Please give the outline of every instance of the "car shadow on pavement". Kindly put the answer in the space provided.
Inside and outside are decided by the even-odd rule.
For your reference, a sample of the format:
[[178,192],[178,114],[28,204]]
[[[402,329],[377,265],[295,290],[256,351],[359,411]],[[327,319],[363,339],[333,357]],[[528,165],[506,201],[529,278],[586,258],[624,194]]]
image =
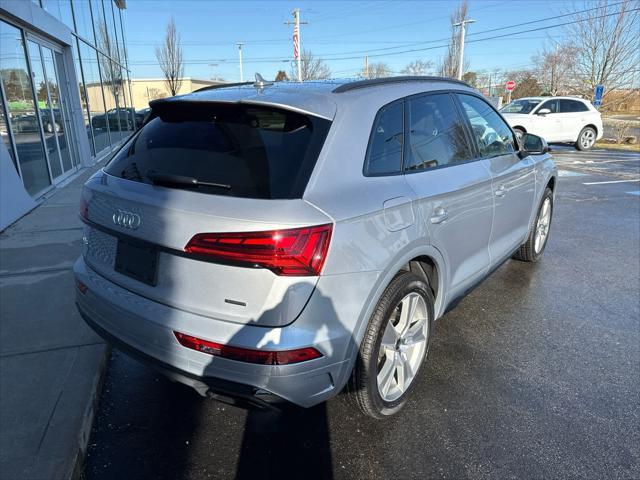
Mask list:
[[[326,403],[323,402],[310,408],[302,408],[292,405],[284,405],[277,410],[266,410],[250,409],[247,414],[236,470],[236,479],[275,478],[304,478],[333,479],[333,470],[329,426]],[[344,327],[340,321],[330,298],[322,294],[321,289],[317,286],[302,315],[322,312],[323,319],[316,320],[316,332],[326,331],[331,341],[321,349],[323,354],[330,357],[332,363],[344,358],[344,351],[353,351],[355,344],[351,335]],[[266,344],[261,346],[266,349],[277,350],[283,348],[270,339]],[[231,338],[230,345],[241,343]],[[267,311],[262,316],[269,318],[271,312]],[[242,329],[235,337],[242,337]],[[261,324],[259,319],[252,324]],[[253,328],[250,323],[246,328]],[[345,344],[343,339],[349,337]],[[308,306],[313,303],[312,309]]]

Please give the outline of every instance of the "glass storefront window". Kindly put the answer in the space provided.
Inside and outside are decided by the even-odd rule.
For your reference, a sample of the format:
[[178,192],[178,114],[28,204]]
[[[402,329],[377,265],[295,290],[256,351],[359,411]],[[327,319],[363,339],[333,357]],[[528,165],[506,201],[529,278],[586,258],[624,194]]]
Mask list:
[[24,186],[29,193],[34,195],[42,191],[51,184],[43,143],[36,111],[36,102],[30,80],[22,34],[20,30],[0,20],[0,74],[6,98],[6,106],[14,139]]
[[5,107],[3,103],[2,97],[0,94],[0,137],[2,141],[0,144],[0,148],[5,148],[9,156],[16,167],[17,168],[16,160],[9,135],[9,131],[8,126],[6,119],[5,112]]
[[[96,152],[90,125],[89,107],[86,90],[79,58],[79,46],[76,44],[73,50],[73,55],[79,94],[82,108],[83,119],[83,123],[90,147],[92,156],[94,156]],[[80,42],[77,39],[76,43]]]
[[50,48],[42,47],[42,51],[51,105],[52,112],[54,116],[47,129],[47,133],[52,133],[57,139],[63,172],[69,171],[73,167],[72,154],[67,136],[68,136],[65,119],[65,112],[61,100],[62,94],[60,90],[61,87],[56,70],[54,53]]
[[89,0],[73,0],[72,4],[76,28],[76,32],[79,36],[92,43],[95,41],[93,27],[92,15]]
[[111,0],[105,0],[104,5],[110,41],[110,50],[106,52],[112,59],[118,62],[121,62],[120,55],[118,34],[115,21],[114,10],[119,10],[114,5]]
[[107,117],[105,109],[105,101],[103,88],[100,78],[97,51],[83,42],[79,42],[80,48],[80,59],[84,76],[84,86],[90,110],[90,124],[93,132],[96,154],[110,145],[108,125]]
[[109,50],[109,33],[105,18],[102,0],[91,0],[91,8],[93,15],[95,33],[96,37],[96,41],[95,45],[99,51],[104,52]]
[[116,18],[116,28],[118,36],[118,46],[120,53],[120,59],[123,65],[128,65],[127,59],[126,57],[125,40],[124,23],[122,17],[122,11],[118,8],[114,6],[114,14]]
[[102,78],[105,98],[105,102],[107,110],[107,121],[111,135],[111,146],[115,145],[121,140],[121,125],[120,118],[121,114],[119,110],[119,97],[120,91],[119,84],[121,81],[119,70],[114,69],[114,64],[105,56],[100,53],[98,54],[99,60],[100,71]]
[[28,50],[31,63],[33,84],[36,95],[39,114],[40,116],[40,122],[44,131],[45,143],[48,154],[52,175],[54,178],[60,175],[62,171],[55,135],[56,122],[55,117],[55,111],[51,105],[48,93],[48,83],[44,71],[39,45],[31,41],[28,41]]
[[72,12],[71,7],[71,0],[42,0],[42,5],[44,9],[54,16],[73,30],[74,28]]

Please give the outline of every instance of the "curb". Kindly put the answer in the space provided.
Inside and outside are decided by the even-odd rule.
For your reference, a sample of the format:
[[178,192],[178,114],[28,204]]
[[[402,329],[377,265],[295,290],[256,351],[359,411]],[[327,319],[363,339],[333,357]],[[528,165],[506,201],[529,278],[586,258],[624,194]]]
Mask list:
[[73,480],[77,480],[81,479],[89,440],[104,382],[106,369],[111,351],[111,347],[105,343],[101,359],[93,380],[91,396],[83,413],[82,424],[77,438],[78,442],[76,451],[70,465],[70,470],[63,478]]

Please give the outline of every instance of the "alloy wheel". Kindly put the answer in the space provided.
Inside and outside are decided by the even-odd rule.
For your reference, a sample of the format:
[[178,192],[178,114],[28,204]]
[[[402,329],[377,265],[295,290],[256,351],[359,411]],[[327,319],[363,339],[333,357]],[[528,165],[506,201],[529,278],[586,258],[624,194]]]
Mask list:
[[387,402],[392,402],[398,399],[409,387],[413,381],[426,352],[429,330],[428,311],[426,303],[423,297],[417,293],[413,292],[407,295],[398,303],[386,325],[378,352],[378,366],[377,383],[379,392],[382,399]]
[[550,198],[545,198],[544,202],[540,210],[536,225],[536,229],[534,245],[535,253],[539,254],[547,241],[551,218],[551,202]]

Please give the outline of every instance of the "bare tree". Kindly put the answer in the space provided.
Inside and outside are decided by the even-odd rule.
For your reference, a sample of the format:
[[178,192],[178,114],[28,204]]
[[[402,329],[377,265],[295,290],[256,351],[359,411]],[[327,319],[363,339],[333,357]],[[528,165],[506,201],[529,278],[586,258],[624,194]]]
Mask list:
[[[309,50],[303,50],[301,54],[301,62],[302,80],[316,80],[327,79],[331,77],[331,71],[327,64],[322,59],[315,57]],[[297,67],[295,62],[293,61],[290,72],[290,78],[297,79]]]
[[[637,0],[624,0],[620,3],[610,4],[609,0],[600,0],[596,9],[575,14],[571,20],[577,22],[566,27],[566,33],[574,39],[575,46],[574,67],[575,84],[573,88],[574,92],[593,100],[595,86],[604,84],[605,90],[603,101],[610,92],[626,87],[630,89],[634,72],[640,65],[638,54],[640,50],[639,19]],[[593,7],[593,3],[588,3],[588,7]]]
[[99,48],[107,56],[100,54],[98,55],[103,84],[107,87],[112,96],[111,98],[107,97],[108,108],[111,108],[111,100],[115,101],[114,107],[117,105],[124,108],[123,95],[123,76],[120,67],[113,63],[109,58],[119,58],[115,39],[110,38],[107,26],[104,19],[97,24],[97,39]]
[[180,36],[177,31],[173,18],[171,18],[167,26],[164,44],[156,47],[155,54],[161,69],[165,78],[165,84],[173,97],[175,96],[181,87],[183,74],[184,70],[182,49],[180,45]]
[[561,44],[556,43],[553,47],[545,47],[535,56],[532,59],[536,67],[536,73],[539,83],[543,86],[544,92],[553,96],[568,93],[568,87],[572,82],[572,70],[574,67],[576,49],[574,45],[569,43]]
[[432,71],[434,64],[430,61],[416,60],[409,63],[401,72],[406,75],[412,75],[417,76],[424,75],[428,75],[430,71]]
[[362,77],[371,78],[379,78],[388,77],[392,75],[392,71],[386,63],[378,62],[380,63],[372,63],[368,65],[368,74],[364,70],[360,73]]
[[516,86],[511,95],[512,100],[525,97],[542,95],[544,88],[540,84],[537,72],[530,70],[518,70],[507,73],[506,77],[510,80],[515,81]]
[[[460,40],[458,27],[454,27],[453,25],[468,19],[468,7],[467,0],[463,0],[451,16],[451,36],[446,54],[441,60],[438,70],[441,76],[456,78],[459,70]],[[469,67],[469,60],[465,59],[463,67],[463,74]]]

